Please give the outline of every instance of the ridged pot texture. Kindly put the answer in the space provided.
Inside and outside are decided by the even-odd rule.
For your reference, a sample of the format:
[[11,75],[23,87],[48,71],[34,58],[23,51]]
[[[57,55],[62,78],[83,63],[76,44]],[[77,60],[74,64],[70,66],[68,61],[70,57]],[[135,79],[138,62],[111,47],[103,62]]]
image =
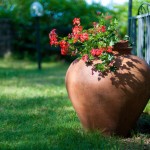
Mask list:
[[[134,126],[137,120],[145,107],[147,103],[150,98],[150,68],[146,62],[136,56],[129,54],[123,54],[119,53],[121,54],[117,54],[115,61],[115,65],[118,69],[114,72],[109,72],[105,74],[102,74],[98,72],[92,71],[92,65],[87,66],[83,60],[75,60],[70,66],[66,74],[66,86],[68,95],[79,118],[84,128],[88,130],[96,130],[100,131],[103,135],[116,135],[126,137]],[[98,64],[98,61],[93,62]]]

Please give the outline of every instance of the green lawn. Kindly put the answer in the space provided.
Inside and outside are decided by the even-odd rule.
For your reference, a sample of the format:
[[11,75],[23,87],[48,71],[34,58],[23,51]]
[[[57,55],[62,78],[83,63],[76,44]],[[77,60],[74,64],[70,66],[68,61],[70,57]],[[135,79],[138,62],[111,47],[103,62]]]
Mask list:
[[[136,149],[143,149],[145,146],[148,147],[150,135],[146,133],[144,134],[139,133],[135,134],[132,138],[128,139],[124,139],[112,137],[104,137],[96,133],[88,133],[84,132],[82,128],[75,112],[68,98],[64,83],[65,73],[68,67],[68,65],[64,63],[42,63],[43,68],[41,71],[37,70],[37,64],[35,63],[19,61],[5,60],[0,59],[0,150],[8,149],[21,150],[26,150],[30,149],[37,150],[48,150],[46,149],[55,150],[61,150],[65,149],[72,150],[96,150],[98,149],[103,150]],[[150,114],[150,102],[144,110]],[[150,118],[149,114],[147,119],[142,118],[142,122]]]

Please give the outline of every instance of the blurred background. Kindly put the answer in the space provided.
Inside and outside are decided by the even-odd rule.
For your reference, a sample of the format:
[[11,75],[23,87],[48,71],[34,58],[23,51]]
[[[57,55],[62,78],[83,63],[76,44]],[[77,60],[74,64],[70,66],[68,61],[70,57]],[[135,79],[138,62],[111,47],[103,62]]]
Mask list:
[[[43,7],[43,15],[39,17],[38,24],[38,29],[37,26],[37,21],[36,17],[33,17],[30,12],[31,6],[34,0],[0,0],[0,57],[8,58],[11,57],[17,59],[25,59],[34,61],[38,60],[37,59],[37,37],[40,42],[40,50],[42,61],[50,61],[65,60],[69,61],[72,59],[66,55],[65,57],[60,55],[60,50],[54,47],[50,47],[48,35],[51,29],[57,29],[57,33],[61,36],[67,35],[71,31],[72,27],[72,21],[74,17],[80,17],[82,25],[86,28],[90,26],[92,22],[96,20],[96,12],[101,11],[99,12],[107,13],[115,17],[119,20],[119,27],[120,37],[124,37],[127,33],[128,19],[128,0],[116,1],[118,0],[39,0],[39,1]],[[137,15],[137,11],[138,7],[142,4],[143,0],[133,0],[132,16]],[[39,38],[36,36],[41,36]],[[147,0],[148,3],[150,0]]]
[[[140,149],[146,150],[150,149],[150,99],[144,110],[144,112],[139,119],[135,128],[132,133],[132,137],[127,139],[102,137],[94,133],[83,132],[78,118],[69,100],[65,85],[65,75],[70,63],[74,58],[67,56],[61,56],[59,48],[51,47],[49,44],[49,33],[54,27],[60,36],[64,36],[71,32],[72,28],[72,21],[75,16],[81,18],[81,23],[86,29],[93,24],[91,23],[97,20],[97,12],[107,13],[113,17],[116,17],[119,21],[119,33],[122,38],[129,33],[128,14],[129,16],[128,8],[131,1],[132,1],[132,15],[137,17],[131,17],[131,31],[135,41],[139,41],[136,47],[134,43],[135,48],[139,49],[139,56],[143,56],[142,52],[148,54],[150,54],[150,9],[148,14],[144,15],[144,20],[142,14],[137,16],[139,7],[144,2],[150,2],[150,0],[37,0],[40,4],[32,5],[36,2],[33,0],[0,0],[0,150],[45,150],[49,149],[51,150],[58,149],[59,150],[72,149],[70,150],[79,149],[85,150],[90,149],[121,149],[136,150]],[[150,65],[150,56],[146,54],[147,61]],[[35,14],[37,6],[39,6],[39,13]],[[134,31],[138,31],[136,35]],[[135,22],[137,26],[135,28]]]

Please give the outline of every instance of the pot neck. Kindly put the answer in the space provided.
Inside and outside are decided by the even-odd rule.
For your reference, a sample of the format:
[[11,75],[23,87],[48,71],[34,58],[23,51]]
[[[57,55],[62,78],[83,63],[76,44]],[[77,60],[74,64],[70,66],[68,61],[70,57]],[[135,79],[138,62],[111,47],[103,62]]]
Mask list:
[[113,52],[114,51],[119,54],[123,55],[124,54],[131,54],[132,47],[129,47],[129,42],[127,41],[121,41],[117,43],[116,43],[113,48]]

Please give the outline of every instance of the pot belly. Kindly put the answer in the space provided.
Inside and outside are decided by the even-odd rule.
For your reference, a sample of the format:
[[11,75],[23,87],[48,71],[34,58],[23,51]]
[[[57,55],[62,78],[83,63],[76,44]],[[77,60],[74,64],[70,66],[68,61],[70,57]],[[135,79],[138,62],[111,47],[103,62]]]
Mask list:
[[[84,62],[81,60],[75,63],[72,63],[67,72],[66,77],[66,86],[68,93],[70,99],[84,128],[87,130],[98,130],[106,135],[110,135],[115,134],[121,136],[127,136],[129,132],[132,128],[136,122],[136,121],[142,112],[148,101],[150,94],[150,92],[146,92],[149,87],[150,90],[150,83],[149,86],[147,78],[148,76],[150,81],[150,72],[145,66],[141,74],[139,67],[129,67],[125,62],[126,68],[122,62],[123,69],[119,68],[115,73],[111,72],[103,76],[97,72],[92,73],[92,66],[86,66]],[[120,65],[116,60],[116,65]],[[149,72],[149,73],[143,73],[145,68],[145,72]]]

